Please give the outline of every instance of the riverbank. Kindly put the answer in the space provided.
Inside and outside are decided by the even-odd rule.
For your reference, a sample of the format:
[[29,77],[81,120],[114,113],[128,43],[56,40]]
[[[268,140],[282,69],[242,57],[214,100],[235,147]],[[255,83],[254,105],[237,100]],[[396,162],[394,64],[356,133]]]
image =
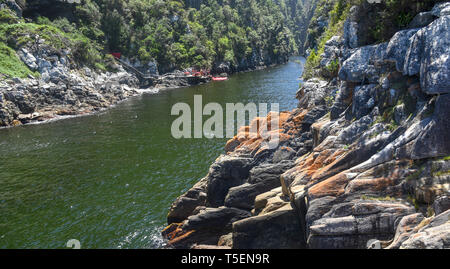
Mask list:
[[[140,44],[139,53],[124,45],[123,50],[130,53],[106,53],[114,48],[102,48],[109,40],[105,41],[101,37],[104,33],[94,25],[87,25],[81,22],[87,19],[83,12],[90,12],[95,3],[85,10],[87,3],[66,3],[62,0],[55,3],[59,8],[51,11],[52,15],[48,18],[48,3],[22,4],[15,1],[1,1],[0,6],[1,18],[0,25],[3,38],[0,42],[1,65],[0,80],[0,127],[14,126],[45,121],[63,116],[85,115],[108,107],[139,93],[141,88],[156,88],[160,90],[201,84],[209,81],[210,77],[185,76],[183,71],[173,71],[188,66],[208,66],[214,74],[226,73],[231,74],[239,71],[254,70],[273,63],[284,63],[288,61],[288,55],[295,51],[288,48],[284,49],[278,48],[275,54],[273,49],[259,47],[247,48],[246,57],[235,58],[233,45],[226,37],[221,41],[226,42],[228,57],[217,55],[218,50],[214,44],[206,51],[215,55],[206,60],[204,54],[196,55],[199,51],[191,50],[187,56],[186,44],[176,43],[158,58],[159,64],[154,58],[163,48],[154,49],[148,52],[150,44]],[[180,63],[195,55],[197,56],[194,63]],[[171,53],[173,57],[165,58]],[[185,12],[181,7],[179,12]],[[166,44],[169,40],[161,42]]]
[[[449,248],[450,230],[448,220],[450,213],[450,141],[446,138],[450,132],[449,111],[450,96],[449,57],[448,2],[436,6],[427,14],[418,14],[414,26],[396,33],[388,42],[371,45],[358,45],[358,24],[355,19],[368,10],[352,7],[344,25],[343,33],[332,37],[326,42],[322,60],[324,68],[331,62],[338,63],[338,70],[329,73],[330,79],[311,78],[297,91],[298,109],[280,113],[279,131],[279,146],[273,150],[264,146],[264,130],[258,130],[258,138],[251,137],[246,127],[225,145],[226,154],[220,155],[211,166],[208,174],[184,194],[177,198],[168,213],[168,226],[161,232],[172,248],[211,248],[215,246],[237,249],[305,248],[324,249],[359,248]],[[267,118],[255,118],[250,125],[259,126],[269,121],[270,114]]]
[[[94,114],[43,124],[27,125],[17,128],[0,129],[0,176],[2,182],[0,207],[2,211],[0,222],[4,224],[0,234],[0,248],[64,248],[68,239],[79,239],[82,249],[95,248],[161,248],[163,243],[160,231],[165,227],[167,211],[174,200],[207,173],[210,165],[223,150],[226,139],[200,139],[178,140],[171,136],[171,125],[177,117],[171,115],[171,108],[179,102],[193,105],[195,95],[202,95],[205,103],[218,103],[224,107],[229,103],[279,103],[282,110],[291,110],[296,107],[295,94],[303,65],[293,59],[286,64],[257,71],[240,73],[230,76],[228,81],[162,91],[157,94],[138,94]],[[186,159],[186,151],[190,157]]]
[[[12,127],[25,124],[45,122],[72,117],[92,114],[101,111],[129,98],[144,93],[155,93],[166,90],[192,86],[211,82],[211,79],[190,77],[164,75],[155,80],[155,85],[145,88],[140,87],[141,83],[135,74],[126,71],[120,66],[116,67],[121,71],[113,73],[98,73],[86,67],[80,70],[73,70],[64,65],[68,60],[64,57],[55,56],[54,62],[49,64],[51,70],[46,70],[45,74],[51,73],[49,77],[19,79],[18,78],[0,81],[0,127]],[[247,72],[264,69],[269,66],[260,66],[240,72]],[[46,59],[40,59],[29,54],[27,58],[35,58],[34,62],[45,63]]]

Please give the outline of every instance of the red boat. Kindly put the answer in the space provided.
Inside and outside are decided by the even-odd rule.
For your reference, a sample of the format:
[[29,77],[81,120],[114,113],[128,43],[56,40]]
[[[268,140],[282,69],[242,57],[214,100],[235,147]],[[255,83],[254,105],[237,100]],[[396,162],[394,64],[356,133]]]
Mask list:
[[228,77],[212,77],[212,80],[215,81],[224,81],[228,79]]
[[111,55],[118,59],[122,58],[121,57],[121,53],[117,52],[113,52],[115,53],[111,53]]

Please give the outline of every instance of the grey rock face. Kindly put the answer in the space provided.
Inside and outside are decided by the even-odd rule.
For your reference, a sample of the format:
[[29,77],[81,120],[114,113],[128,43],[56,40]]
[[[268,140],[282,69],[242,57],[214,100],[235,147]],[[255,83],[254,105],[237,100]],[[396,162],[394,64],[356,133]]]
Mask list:
[[374,239],[385,240],[393,237],[395,228],[395,224],[398,219],[409,214],[414,213],[414,209],[400,204],[385,204],[377,202],[356,202],[350,207],[342,212],[350,211],[352,215],[333,218],[323,218],[313,222],[310,228],[310,233],[308,239],[308,245],[312,248],[324,249],[333,248],[366,248],[369,239]]
[[434,16],[439,17],[450,15],[450,3],[448,2],[443,2],[445,3],[436,4],[433,8],[431,12]]
[[197,207],[206,205],[206,178],[204,178],[195,185],[188,191],[177,199],[172,205],[167,217],[168,224],[181,222],[189,217],[194,211]]
[[373,122],[373,116],[367,115],[354,122],[350,125],[342,130],[338,136],[337,140],[342,142],[342,144],[346,144],[346,145],[350,144],[356,140],[362,133],[368,129]]
[[289,204],[287,206],[266,214],[241,220],[233,224],[233,248],[238,249],[299,249],[305,247],[304,236],[302,233],[298,217],[293,208]]
[[307,80],[302,86],[297,93],[296,97],[299,101],[298,108],[312,109],[316,106],[325,105],[324,98],[329,94],[329,90],[327,86],[328,82],[321,80]]
[[370,83],[377,83],[380,75],[383,71],[374,63],[379,62],[383,62],[385,58],[385,54],[388,43],[381,43],[383,44],[360,47],[343,63],[341,68],[339,72],[339,77],[341,80],[360,83],[366,81],[366,80]]
[[356,48],[359,46],[358,37],[358,24],[355,20],[355,15],[357,12],[357,6],[353,6],[350,10],[350,12],[349,16],[345,22],[344,25],[344,32],[343,36],[344,40],[344,45],[349,48]]
[[304,124],[312,125],[310,124],[312,124],[325,115],[328,111],[327,107],[325,106],[316,106],[306,114],[302,122]]
[[417,14],[407,27],[412,28],[420,28],[424,27],[428,25],[436,19],[435,14],[434,16],[432,12],[422,12],[418,14]]
[[405,30],[397,32],[390,40],[386,50],[386,59],[392,60],[396,62],[396,67],[399,72],[403,71],[404,66],[405,56],[411,42],[411,39],[414,34],[416,34],[419,29],[413,29],[409,30]]
[[411,156],[414,159],[419,159],[448,156],[450,153],[450,140],[446,138],[450,132],[450,118],[447,116],[450,115],[450,94],[446,94],[438,97],[436,101],[434,114],[433,115],[432,120],[422,131],[413,144]]
[[249,182],[239,186],[231,188],[230,189],[225,199],[225,206],[245,209],[250,210],[254,207],[254,202],[257,195],[264,193],[280,186],[281,186],[280,179],[280,175],[294,166],[293,162],[288,161],[284,161],[276,164],[264,164],[253,168],[250,172]]
[[325,43],[324,49],[324,53],[321,55],[322,59],[320,63],[320,66],[325,67],[329,65],[332,61],[337,60],[340,55],[341,50],[340,48],[342,44],[342,43],[339,36],[333,36],[332,38]]
[[355,87],[355,89],[353,95],[353,99],[352,114],[358,119],[368,114],[373,108],[375,104],[374,100],[376,93],[376,89],[377,85],[375,84],[371,84],[362,86]]
[[223,206],[224,204],[225,198],[230,188],[238,186],[244,183],[247,178],[248,178],[251,167],[252,169],[251,163],[252,159],[248,158],[232,157],[224,155],[218,158],[214,164],[210,168],[208,176],[207,195],[207,202],[209,206],[216,207]]
[[333,120],[339,118],[340,114],[343,113],[350,104],[352,94],[353,94],[354,87],[350,87],[349,83],[345,81],[343,81],[340,86],[339,91],[334,102],[330,110],[330,119]]
[[398,249],[404,241],[406,241],[412,233],[414,228],[423,221],[424,217],[421,213],[417,213],[415,214],[409,215],[402,218],[397,227],[396,233],[393,242],[386,248],[389,249]]
[[337,199],[334,197],[328,196],[326,197],[322,197],[311,201],[308,207],[307,213],[305,217],[307,227],[311,226],[312,223],[317,220],[321,218],[325,213],[329,212],[333,205],[333,202]]
[[30,69],[34,71],[38,69],[37,59],[27,50],[28,49],[23,48],[18,51],[18,54],[20,58]]
[[12,91],[7,91],[3,93],[5,100],[9,101],[17,105],[17,106],[20,110],[21,113],[26,114],[33,113],[35,109],[35,105],[33,101],[30,96],[26,92],[19,90],[14,90]]
[[438,198],[437,198],[433,204],[433,208],[436,215],[439,215],[444,212],[450,209],[450,196],[443,196]]
[[201,210],[199,214],[189,217],[187,221],[182,225],[183,230],[189,231],[194,230],[196,231],[205,230],[211,233],[213,232],[222,235],[226,234],[230,232],[232,227],[232,223],[242,219],[250,217],[251,213],[248,211],[236,209],[236,208],[221,207],[219,208],[206,208]]
[[446,57],[450,52],[450,16],[443,16],[426,27],[419,30],[413,37],[407,52],[404,66],[403,73],[410,76],[420,74],[421,88],[425,93],[429,94],[450,93],[450,57]]
[[431,222],[427,225],[411,235],[407,240],[403,242],[400,248],[403,249],[446,249],[450,247],[450,210],[449,210],[433,218]]

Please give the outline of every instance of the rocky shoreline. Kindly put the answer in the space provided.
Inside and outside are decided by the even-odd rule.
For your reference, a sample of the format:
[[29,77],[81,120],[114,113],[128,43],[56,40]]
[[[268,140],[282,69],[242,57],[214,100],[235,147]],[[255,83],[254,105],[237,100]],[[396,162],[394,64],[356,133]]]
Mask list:
[[[230,248],[237,249],[306,248],[323,249],[346,248],[450,248],[450,142],[447,138],[450,133],[450,50],[450,2],[435,5],[432,11],[419,14],[411,28],[396,33],[389,42],[358,47],[357,27],[345,27],[342,36],[334,36],[326,43],[322,64],[337,60],[340,68],[338,74],[329,80],[314,78],[305,82],[297,93],[298,108],[291,111],[281,112],[279,126],[268,131],[279,132],[279,146],[274,150],[264,146],[264,130],[258,130],[258,137],[249,136],[248,127],[241,128],[235,138],[229,141],[225,147],[226,154],[219,156],[211,166],[207,175],[174,202],[168,213],[168,226],[162,232],[171,248]],[[266,117],[253,119],[251,125],[261,126],[274,115],[270,114]],[[345,24],[349,26],[355,25],[350,15]]]
[[[109,72],[99,73],[87,67],[79,69],[73,68],[69,60],[69,51],[64,53],[47,51],[47,47],[43,46],[32,51],[22,48],[18,53],[22,61],[34,70],[38,71],[42,75],[38,78],[31,77],[23,79],[16,78],[5,80],[0,80],[0,127],[12,127],[25,124],[43,122],[70,116],[79,116],[97,112],[112,106],[131,97],[147,92],[157,93],[159,91],[208,83],[212,79],[205,77],[187,77],[181,72],[159,76],[149,85],[142,88],[142,81],[132,72],[126,70],[120,65],[116,64],[117,72]],[[258,70],[266,68],[266,66],[258,66],[251,69]]]

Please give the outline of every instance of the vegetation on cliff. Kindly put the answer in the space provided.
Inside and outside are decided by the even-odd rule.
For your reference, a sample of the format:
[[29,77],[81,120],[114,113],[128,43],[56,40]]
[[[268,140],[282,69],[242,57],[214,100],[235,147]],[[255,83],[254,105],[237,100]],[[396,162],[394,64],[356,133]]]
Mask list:
[[23,46],[30,46],[35,40],[36,35],[45,40],[56,49],[66,48],[76,52],[75,62],[102,70],[107,68],[104,55],[113,52],[118,52],[134,61],[147,62],[157,62],[160,73],[191,67],[210,69],[224,62],[233,70],[246,69],[256,66],[284,62],[290,54],[296,53],[303,42],[307,25],[304,14],[310,9],[311,0],[293,0],[271,1],[264,0],[236,1],[219,1],[215,0],[193,1],[130,0],[124,1],[84,0],[77,4],[69,4],[58,1],[31,2],[2,0],[0,3],[5,7],[13,2],[23,9],[23,19],[6,8],[1,9],[0,20],[1,42],[15,50]]
[[[414,17],[419,13],[430,10],[439,0],[427,0],[423,1],[415,0],[389,0],[371,4],[364,0],[319,0],[308,29],[308,36],[305,44],[306,48],[312,49],[307,59],[304,77],[307,79],[316,76],[320,74],[320,63],[324,49],[325,43],[332,37],[343,33],[345,21],[349,19],[350,8],[354,6],[362,11],[357,12],[358,16],[351,19],[358,25],[359,29],[357,36],[359,46],[388,41],[396,32],[404,29],[408,29]],[[329,66],[324,66],[332,72],[337,75],[338,64],[336,62]]]

